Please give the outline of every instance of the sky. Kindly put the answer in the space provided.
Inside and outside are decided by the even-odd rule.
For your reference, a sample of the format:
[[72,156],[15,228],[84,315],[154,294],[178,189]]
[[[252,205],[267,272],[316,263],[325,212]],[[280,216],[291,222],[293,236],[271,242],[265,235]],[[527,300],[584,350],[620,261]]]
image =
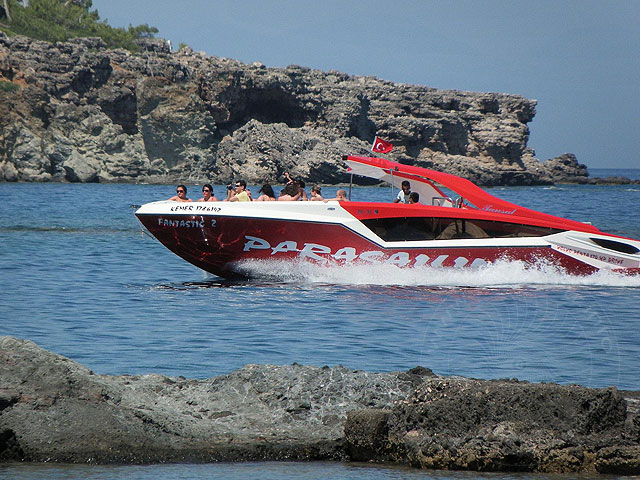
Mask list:
[[284,67],[295,64],[325,71],[334,70],[353,75],[373,76],[394,82],[465,91],[510,93],[537,100],[537,114],[529,125],[531,133],[528,145],[542,161],[566,153],[574,153],[579,161],[592,168],[640,168],[640,0],[224,0],[93,0],[93,9],[97,9],[101,19],[116,27],[147,24],[160,29],[156,36],[171,40],[174,50],[181,43],[212,56],[231,58],[247,63],[260,62],[269,67]]

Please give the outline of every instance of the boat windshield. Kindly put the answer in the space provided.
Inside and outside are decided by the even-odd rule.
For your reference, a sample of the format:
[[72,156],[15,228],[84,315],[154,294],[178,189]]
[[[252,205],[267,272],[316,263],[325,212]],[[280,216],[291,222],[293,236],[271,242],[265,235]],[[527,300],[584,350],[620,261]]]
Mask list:
[[[414,166],[406,165],[379,158],[356,156],[344,156],[343,160],[347,165],[351,173],[376,179],[390,183],[399,189],[403,180],[410,180],[412,191],[417,191],[420,195],[420,200],[423,205],[429,205],[445,207],[459,207],[462,200],[466,206],[472,206],[481,211],[494,214],[502,214],[517,217],[522,217],[540,222],[552,222],[556,224],[562,224],[567,229],[577,229],[583,231],[599,231],[597,228],[575,221],[532,210],[501,199],[490,194],[468,180],[454,175]],[[445,193],[446,189],[455,193],[457,200]]]

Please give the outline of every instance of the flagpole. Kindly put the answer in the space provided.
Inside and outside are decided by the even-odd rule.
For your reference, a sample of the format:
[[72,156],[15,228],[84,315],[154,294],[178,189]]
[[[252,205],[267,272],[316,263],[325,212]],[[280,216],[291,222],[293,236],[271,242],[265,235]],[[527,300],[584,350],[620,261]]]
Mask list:
[[[385,154],[391,151],[394,145],[387,141],[382,139],[378,139],[377,134],[374,138],[371,149],[371,151],[377,154]],[[393,173],[393,169],[390,169],[390,177],[391,191],[392,201],[395,200],[394,197]]]

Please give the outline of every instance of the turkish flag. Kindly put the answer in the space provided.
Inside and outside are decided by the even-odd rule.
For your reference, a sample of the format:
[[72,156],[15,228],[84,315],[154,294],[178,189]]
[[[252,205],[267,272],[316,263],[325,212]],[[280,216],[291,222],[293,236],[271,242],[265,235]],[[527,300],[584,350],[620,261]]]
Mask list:
[[373,152],[380,153],[387,153],[391,151],[393,147],[391,143],[381,139],[376,136],[374,139],[373,144],[371,149]]

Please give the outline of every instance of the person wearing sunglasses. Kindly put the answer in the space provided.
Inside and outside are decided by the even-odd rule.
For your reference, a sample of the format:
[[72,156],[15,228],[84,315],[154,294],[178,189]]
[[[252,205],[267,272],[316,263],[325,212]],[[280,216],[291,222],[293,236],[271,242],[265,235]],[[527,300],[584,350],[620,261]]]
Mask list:
[[218,201],[218,200],[213,193],[213,189],[211,185],[209,184],[204,184],[202,189],[203,197],[197,200],[197,202],[201,202]]
[[239,180],[235,182],[235,185],[229,185],[228,188],[227,201],[233,202],[237,201],[244,202],[252,201],[246,189],[246,182],[243,180]]
[[187,194],[187,190],[186,186],[181,184],[176,187],[176,192],[178,194],[174,196],[169,199],[169,201],[191,202],[193,201],[187,197],[186,194]]

